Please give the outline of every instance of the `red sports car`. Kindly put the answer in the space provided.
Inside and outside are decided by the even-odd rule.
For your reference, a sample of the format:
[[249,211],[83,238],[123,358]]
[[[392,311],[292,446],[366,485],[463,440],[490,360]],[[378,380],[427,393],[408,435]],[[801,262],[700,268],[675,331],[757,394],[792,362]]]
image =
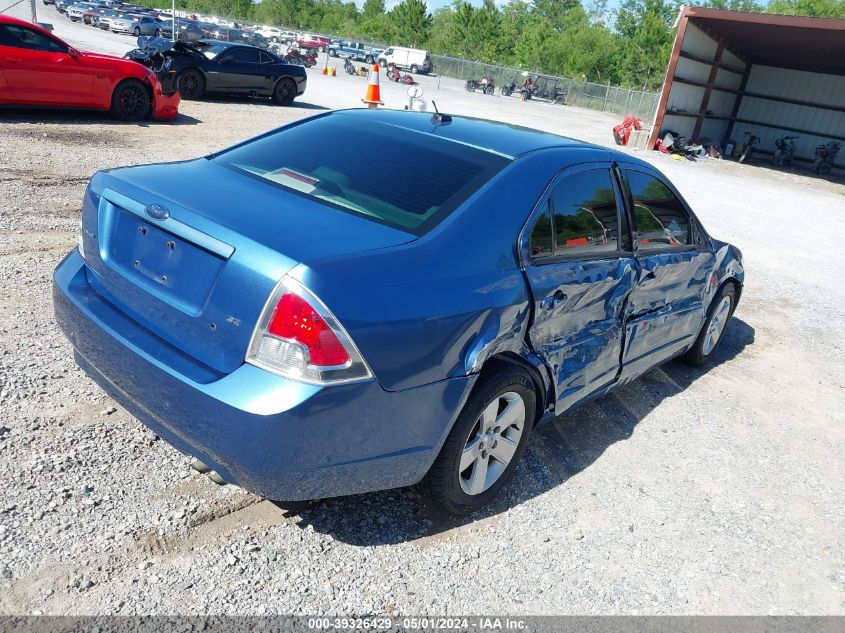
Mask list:
[[134,61],[90,52],[80,52],[49,32],[33,24],[0,14],[0,106],[31,106],[77,108],[109,110],[115,118],[127,121],[137,121],[151,116],[155,119],[171,119],[177,117],[180,98],[178,93],[164,94],[160,82],[151,70]]

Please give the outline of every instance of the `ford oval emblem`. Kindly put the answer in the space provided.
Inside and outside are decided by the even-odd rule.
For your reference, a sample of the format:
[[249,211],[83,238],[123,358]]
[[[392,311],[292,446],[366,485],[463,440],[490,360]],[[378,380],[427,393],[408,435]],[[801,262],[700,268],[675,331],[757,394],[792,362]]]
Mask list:
[[155,203],[149,205],[145,207],[146,214],[152,218],[159,220],[164,220],[170,217],[170,213],[168,209],[162,205]]

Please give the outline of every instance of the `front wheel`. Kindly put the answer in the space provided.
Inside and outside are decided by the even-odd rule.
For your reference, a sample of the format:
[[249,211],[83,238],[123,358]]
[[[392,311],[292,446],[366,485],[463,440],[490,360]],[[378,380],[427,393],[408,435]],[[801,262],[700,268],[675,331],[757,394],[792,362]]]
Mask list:
[[135,27],[133,30],[133,35],[137,37],[140,36],[140,29],[139,27]]
[[483,91],[485,95],[493,95],[495,89],[493,85],[489,85],[485,86],[484,91]]
[[337,51],[333,49],[329,49],[329,56],[333,58],[336,57],[337,57]]
[[732,316],[736,300],[736,292],[733,284],[728,282],[721,289],[712,302],[704,325],[692,348],[684,355],[683,360],[692,366],[700,366],[706,363],[710,355],[721,340],[728,321]]
[[365,63],[370,65],[373,64],[373,60],[372,56],[368,56],[370,55],[366,56],[364,61]]
[[195,69],[189,69],[180,74],[177,83],[177,89],[183,99],[197,99],[201,98],[205,91],[205,80],[200,71]]
[[418,66],[416,65],[411,65],[410,70],[411,73],[414,74],[418,74],[419,70]]
[[512,90],[508,87],[507,86],[503,86],[500,90],[501,95],[507,97],[511,95],[512,94]]
[[478,384],[463,409],[430,470],[420,484],[421,495],[435,509],[453,515],[467,514],[489,503],[512,477],[528,439],[534,420],[536,396],[531,378],[518,367],[504,366],[503,370],[491,375]]
[[293,102],[296,95],[296,87],[294,81],[289,78],[283,78],[278,81],[275,88],[273,96],[274,100],[278,105],[285,106],[290,106]]
[[156,29],[154,33],[155,38],[156,37],[160,37],[161,35],[161,31],[160,29]]
[[112,97],[111,112],[114,117],[120,120],[133,122],[142,120],[150,114],[152,102],[150,92],[144,84],[135,79],[127,79],[117,86]]

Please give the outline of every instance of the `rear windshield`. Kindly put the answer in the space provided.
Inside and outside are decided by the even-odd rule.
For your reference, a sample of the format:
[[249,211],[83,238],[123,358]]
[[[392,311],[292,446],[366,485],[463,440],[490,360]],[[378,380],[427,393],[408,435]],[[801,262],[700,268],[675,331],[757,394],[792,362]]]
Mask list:
[[419,235],[427,232],[446,217],[508,163],[509,159],[496,154],[430,135],[378,122],[369,122],[363,117],[348,117],[329,115],[290,126],[211,157],[214,162],[293,192],[322,201],[350,213]]

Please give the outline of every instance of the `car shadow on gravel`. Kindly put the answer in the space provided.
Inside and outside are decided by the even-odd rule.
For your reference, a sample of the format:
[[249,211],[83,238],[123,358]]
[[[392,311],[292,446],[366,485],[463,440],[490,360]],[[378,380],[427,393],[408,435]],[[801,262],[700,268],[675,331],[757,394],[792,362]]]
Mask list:
[[215,94],[215,95],[204,97],[201,100],[206,103],[227,104],[239,103],[246,104],[264,106],[275,108],[287,108],[322,111],[329,110],[328,107],[303,101],[296,100],[289,106],[280,106],[271,99],[264,97],[248,97],[236,95],[231,96]]
[[131,126],[144,127],[178,125],[195,125],[203,122],[199,119],[180,113],[175,119],[167,121],[147,120],[136,122],[127,122],[114,119],[109,112],[86,110],[18,109],[11,109],[1,108],[0,113],[0,123],[15,124],[19,123],[34,124],[87,125]]
[[466,517],[442,517],[420,506],[420,500],[412,488],[323,500],[287,513],[303,528],[309,526],[342,542],[358,546],[375,546],[429,538],[468,524],[489,519],[560,485],[595,462],[613,444],[631,437],[637,424],[665,400],[685,390],[704,374],[733,359],[754,342],[755,329],[735,316],[727,326],[723,339],[706,366],[698,368],[676,361],[672,361],[580,409],[563,415],[534,433],[512,482],[491,505]]

